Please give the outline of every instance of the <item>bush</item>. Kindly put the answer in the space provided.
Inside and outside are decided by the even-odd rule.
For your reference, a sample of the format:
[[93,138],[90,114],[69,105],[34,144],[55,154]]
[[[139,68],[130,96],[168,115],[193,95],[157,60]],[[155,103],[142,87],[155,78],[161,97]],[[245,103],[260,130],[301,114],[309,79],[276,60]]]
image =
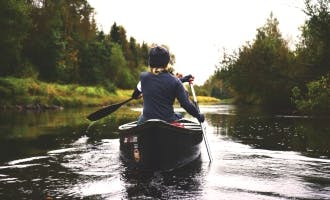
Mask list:
[[99,86],[95,87],[89,86],[81,86],[74,84],[65,85],[52,83],[47,83],[43,82],[30,78],[0,77],[0,96],[1,94],[0,103],[3,105],[26,105],[38,102],[42,104],[49,105],[54,105],[72,107],[77,107],[85,105],[91,106],[100,105],[106,104],[109,100],[110,97],[115,102],[122,100],[122,97],[118,97],[119,99],[112,93],[103,87]]
[[330,74],[329,74],[325,77],[320,77],[322,78],[316,81],[313,81],[307,84],[307,90],[306,94],[302,94],[304,93],[297,87],[292,88],[292,96],[293,96],[292,100],[296,106],[298,110],[305,113],[324,114],[329,114],[330,112]]

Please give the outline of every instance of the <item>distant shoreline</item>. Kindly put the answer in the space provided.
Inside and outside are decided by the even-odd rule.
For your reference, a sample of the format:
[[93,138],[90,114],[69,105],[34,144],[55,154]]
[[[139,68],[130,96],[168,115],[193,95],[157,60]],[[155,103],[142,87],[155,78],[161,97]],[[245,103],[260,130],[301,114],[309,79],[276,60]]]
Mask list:
[[[0,94],[2,98],[0,100],[1,110],[33,110],[37,111],[52,110],[61,110],[66,108],[96,107],[114,104],[125,100],[131,97],[133,90],[128,90],[118,89],[114,92],[110,92],[104,88],[99,86],[84,86],[73,84],[66,84],[48,83],[29,78],[0,77]],[[204,104],[216,104],[221,103],[221,100],[212,97],[198,96],[198,102]],[[142,104],[142,98],[128,103],[130,105]]]

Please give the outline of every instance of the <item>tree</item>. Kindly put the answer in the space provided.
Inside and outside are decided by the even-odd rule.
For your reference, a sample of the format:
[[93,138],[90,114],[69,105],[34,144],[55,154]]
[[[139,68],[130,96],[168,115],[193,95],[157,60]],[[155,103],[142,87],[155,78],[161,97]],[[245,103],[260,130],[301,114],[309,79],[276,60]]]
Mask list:
[[112,48],[110,42],[106,40],[103,32],[99,32],[96,40],[93,40],[86,43],[84,45],[80,50],[79,60],[80,72],[79,71],[80,77],[79,82],[83,84],[92,85],[97,85],[99,84],[107,86],[108,89],[113,90],[112,85],[110,88],[109,85],[113,84],[109,82],[104,80],[110,80],[105,72],[110,65],[111,49]]
[[67,83],[78,82],[80,78],[79,69],[79,57],[81,48],[90,40],[96,39],[96,28],[93,8],[88,4],[87,0],[60,0],[56,1],[48,0],[44,0],[40,1],[31,1],[32,9],[31,16],[33,24],[33,28],[30,33],[30,36],[26,43],[24,54],[38,70],[40,74],[40,79],[47,81],[54,81]]
[[94,9],[89,5],[88,0],[59,0],[55,1],[51,0],[0,0],[0,25],[2,28],[0,32],[0,50],[2,53],[0,56],[0,76],[32,76],[41,80],[51,82],[90,84],[100,84],[112,91],[117,87],[130,88],[135,84],[139,76],[139,72],[145,68],[147,61],[149,46],[145,43],[141,45],[132,37],[127,40],[126,35],[126,31],[123,26],[118,26],[114,22],[109,35],[97,31],[94,15]]
[[130,74],[127,66],[127,62],[124,56],[121,48],[118,44],[114,43],[111,49],[110,66],[107,73],[109,78],[111,78],[117,87],[127,89],[133,88],[133,85],[136,84],[136,79]]
[[33,26],[29,34],[29,38],[26,42],[24,48],[24,55],[38,70],[40,75],[39,78],[46,81],[54,81],[59,80],[59,71],[64,67],[64,63],[60,61],[65,55],[65,41],[63,38],[63,22],[61,18],[61,1],[52,2],[48,0],[44,0],[42,4],[35,4],[38,6],[32,8],[31,15]]
[[292,93],[293,95],[292,100],[300,112],[319,114],[325,114],[330,112],[330,106],[329,108],[330,98],[330,42],[330,0],[318,0],[317,2],[309,0],[305,0],[306,7],[305,12],[309,18],[306,21],[302,28],[301,42],[298,44],[296,53],[298,62],[299,78],[304,80],[305,85],[299,85],[293,88]]
[[[233,94],[238,102],[242,102],[256,104],[260,104],[269,107],[285,107],[290,106],[290,93],[293,86],[291,80],[290,74],[292,70],[291,67],[294,60],[294,55],[289,49],[286,41],[282,37],[278,27],[279,22],[271,14],[263,27],[257,29],[257,33],[256,38],[252,44],[248,43],[242,46],[236,54],[231,56],[225,55],[224,59],[222,62],[222,68],[215,73],[215,76],[224,80],[220,82],[216,79],[211,82],[216,85],[212,86],[212,93],[217,95],[224,94],[230,96],[229,91]],[[217,92],[215,89],[222,90]]]
[[307,92],[302,92],[298,87],[294,87],[292,90],[293,94],[293,100],[296,105],[297,108],[300,112],[312,114],[323,114],[328,115],[330,111],[330,74],[326,75],[328,76],[322,76],[321,79],[314,81],[309,82],[307,85]]
[[313,4],[311,0],[305,0],[306,9],[304,11],[309,18],[305,23],[302,28],[301,41],[297,48],[297,58],[301,68],[304,69],[302,75],[306,82],[318,79],[322,76],[330,72],[330,10],[330,0],[317,0],[317,3]]
[[0,76],[4,76],[16,74],[22,70],[23,64],[22,56],[21,56],[24,43],[24,40],[28,37],[28,33],[30,29],[31,25],[31,21],[29,15],[30,10],[28,4],[26,4],[24,0],[0,0],[0,25],[1,29],[0,34]]

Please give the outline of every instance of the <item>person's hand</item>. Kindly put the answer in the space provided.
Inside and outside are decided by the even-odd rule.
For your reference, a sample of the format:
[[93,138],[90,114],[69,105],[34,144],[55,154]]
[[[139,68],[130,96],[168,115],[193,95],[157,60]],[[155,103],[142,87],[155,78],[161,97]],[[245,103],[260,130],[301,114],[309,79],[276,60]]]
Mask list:
[[182,83],[189,82],[194,80],[194,77],[190,74],[188,75],[187,75],[181,78],[180,79]]
[[142,93],[142,92],[137,89],[139,88],[136,88],[132,94],[132,96],[130,96],[134,99],[136,99],[140,98],[140,97]]
[[177,72],[176,75],[177,78],[181,79],[183,76],[182,74]]
[[205,121],[205,118],[203,114],[199,114],[196,118],[197,118],[197,120],[201,123]]

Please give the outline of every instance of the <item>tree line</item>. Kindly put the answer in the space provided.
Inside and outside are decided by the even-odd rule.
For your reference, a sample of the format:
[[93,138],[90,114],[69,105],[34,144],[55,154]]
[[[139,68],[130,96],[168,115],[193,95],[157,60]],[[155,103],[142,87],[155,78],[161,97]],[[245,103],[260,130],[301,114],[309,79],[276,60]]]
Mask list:
[[72,83],[84,85],[101,85],[113,92],[117,88],[133,88],[138,80],[139,76],[139,72],[147,66],[148,44],[146,43],[139,44],[133,37],[127,38],[126,31],[122,25],[113,24],[109,33],[105,33],[97,29],[94,10],[86,0],[0,0],[0,53],[0,76],[31,77],[48,82],[55,82],[67,84]]
[[[140,71],[146,70],[149,45],[145,43],[139,44],[133,37],[127,38],[126,31],[124,27],[114,23],[108,33],[97,30],[94,10],[86,0],[0,0],[0,77],[10,76],[21,77],[32,77],[43,81],[69,84],[92,85],[100,85],[113,92],[116,88],[133,89],[138,80]],[[283,38],[278,27],[279,21],[271,14],[264,26],[257,29],[256,37],[252,42],[248,42],[236,51],[232,53],[225,52],[214,73],[204,85],[197,88],[200,94],[221,98],[233,98],[238,103],[258,104],[269,108],[296,109],[302,112],[329,113],[330,107],[330,0],[305,0],[305,13],[308,18],[302,26],[300,40],[293,49],[289,47],[289,42]],[[173,63],[176,58],[172,55]]]
[[305,0],[305,7],[304,11],[307,16],[307,19],[300,29],[301,35],[298,42],[294,48],[289,48],[289,42],[283,38],[278,27],[279,23],[277,19],[271,14],[263,27],[257,29],[257,33],[255,38],[252,42],[248,42],[236,51],[232,53],[224,53],[214,73],[204,85],[204,91],[209,95],[220,98],[232,98],[238,103],[256,104],[273,109],[292,109],[307,113],[330,114],[330,0],[316,0],[318,1]]

